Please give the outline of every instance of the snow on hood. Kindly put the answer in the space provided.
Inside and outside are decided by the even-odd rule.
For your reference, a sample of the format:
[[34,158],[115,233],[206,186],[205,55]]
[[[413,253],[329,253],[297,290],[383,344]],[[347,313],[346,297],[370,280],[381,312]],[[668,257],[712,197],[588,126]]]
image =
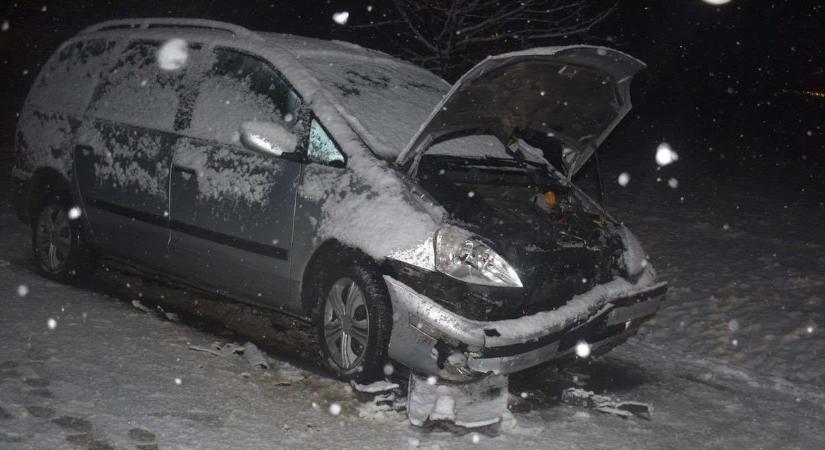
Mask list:
[[488,57],[461,77],[436,107],[395,161],[403,166],[428,149],[431,143],[445,137],[469,130],[491,132],[507,143],[511,138],[550,134],[562,140],[565,145],[561,157],[566,174],[570,177],[579,170],[612,130],[631,108],[629,89],[633,76],[646,65],[642,62],[621,52],[607,48],[590,46],[567,46],[538,48]]

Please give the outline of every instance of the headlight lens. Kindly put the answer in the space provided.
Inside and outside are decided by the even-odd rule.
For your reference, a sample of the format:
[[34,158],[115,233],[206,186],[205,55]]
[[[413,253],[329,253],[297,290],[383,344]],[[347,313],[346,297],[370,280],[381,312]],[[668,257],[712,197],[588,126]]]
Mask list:
[[488,246],[482,242],[480,238],[463,229],[449,225],[440,228],[436,234],[435,251],[435,261],[437,270],[449,276],[468,283],[496,286],[523,287],[521,281],[513,268],[498,254]]

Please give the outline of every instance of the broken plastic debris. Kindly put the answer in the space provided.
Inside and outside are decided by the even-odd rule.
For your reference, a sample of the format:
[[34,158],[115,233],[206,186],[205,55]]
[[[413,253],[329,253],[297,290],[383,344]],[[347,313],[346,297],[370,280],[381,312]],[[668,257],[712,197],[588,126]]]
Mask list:
[[268,369],[269,365],[263,353],[252,343],[248,342],[243,347],[243,355],[247,362],[255,368],[260,369]]
[[207,348],[191,345],[187,348],[191,350],[205,352],[217,356],[242,355],[253,368],[262,369],[269,369],[269,365],[264,354],[253,344],[250,341],[243,345],[232,343],[221,344],[218,342],[214,342],[211,348]]
[[591,391],[587,391],[579,388],[569,388],[562,391],[561,401],[567,405],[590,408],[603,413],[615,415],[626,419],[633,415],[650,421],[653,408],[649,405],[644,403],[632,401],[619,401],[607,396],[598,395]]
[[146,313],[149,313],[153,312],[152,309],[142,304],[140,301],[136,300],[132,300],[132,305],[136,308]]
[[398,384],[384,380],[380,380],[369,384],[364,385],[353,382],[351,384],[355,390],[360,392],[369,393],[388,392],[399,388]]
[[506,376],[500,375],[489,376],[473,382],[460,384],[445,382],[438,384],[430,384],[429,380],[411,373],[407,403],[408,418],[412,425],[422,426],[429,421],[449,421],[460,427],[473,428],[499,423],[507,412],[508,380]]

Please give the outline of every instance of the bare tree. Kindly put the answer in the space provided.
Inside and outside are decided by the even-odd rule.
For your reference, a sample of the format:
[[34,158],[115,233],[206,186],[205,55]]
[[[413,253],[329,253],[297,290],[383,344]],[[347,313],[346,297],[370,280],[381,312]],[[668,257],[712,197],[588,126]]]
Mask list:
[[522,0],[518,1],[494,0],[385,0],[383,18],[367,24],[356,24],[354,28],[379,30],[392,33],[392,52],[437,72],[446,77],[464,70],[479,59],[489,54],[549,43],[552,39],[586,33],[616,10],[614,3],[596,5],[598,1],[578,0]]

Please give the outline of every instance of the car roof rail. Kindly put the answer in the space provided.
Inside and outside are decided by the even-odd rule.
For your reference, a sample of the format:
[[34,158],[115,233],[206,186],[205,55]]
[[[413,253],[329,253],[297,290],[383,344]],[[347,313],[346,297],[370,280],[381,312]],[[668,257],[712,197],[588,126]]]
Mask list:
[[113,30],[135,28],[141,29],[164,28],[189,28],[228,32],[235,36],[245,38],[249,38],[257,40],[264,40],[261,36],[254,32],[244,27],[237,25],[223,22],[204,19],[170,18],[134,18],[130,19],[119,19],[106,21],[95,24],[82,30],[81,34]]

